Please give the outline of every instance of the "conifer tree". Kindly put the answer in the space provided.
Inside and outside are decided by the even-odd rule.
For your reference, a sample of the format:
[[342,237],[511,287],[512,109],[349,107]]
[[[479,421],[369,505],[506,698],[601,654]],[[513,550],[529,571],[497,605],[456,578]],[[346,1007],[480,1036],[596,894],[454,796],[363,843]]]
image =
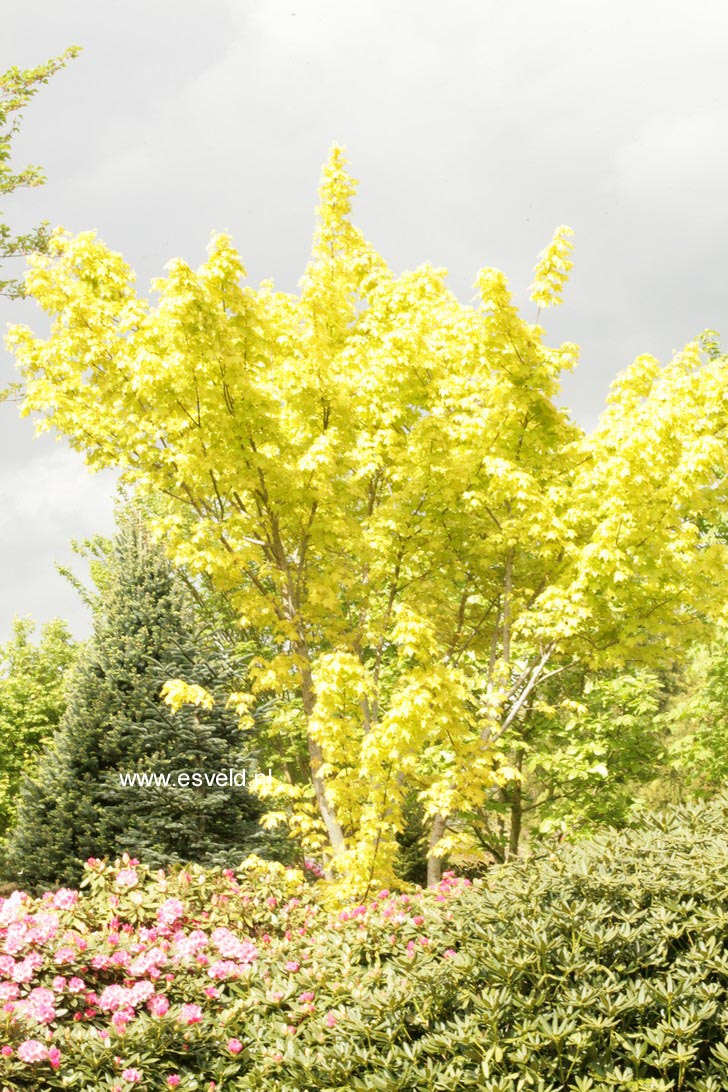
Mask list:
[[[70,680],[68,707],[53,742],[32,779],[26,779],[21,794],[18,824],[10,839],[5,871],[30,889],[48,883],[76,883],[82,861],[88,857],[117,856],[126,851],[156,867],[187,861],[229,865],[262,848],[257,826],[258,804],[240,781],[244,770],[249,785],[251,759],[235,714],[225,708],[223,667],[212,643],[196,634],[189,596],[160,550],[151,540],[139,513],[126,513],[110,553],[103,598],[95,610],[94,633]],[[212,711],[186,705],[174,715],[159,693],[170,677],[203,687],[220,698]],[[122,784],[132,774],[149,776],[151,784]],[[190,785],[177,785],[178,774],[187,774]],[[194,772],[202,784],[191,784]],[[235,769],[236,779],[225,774]]]

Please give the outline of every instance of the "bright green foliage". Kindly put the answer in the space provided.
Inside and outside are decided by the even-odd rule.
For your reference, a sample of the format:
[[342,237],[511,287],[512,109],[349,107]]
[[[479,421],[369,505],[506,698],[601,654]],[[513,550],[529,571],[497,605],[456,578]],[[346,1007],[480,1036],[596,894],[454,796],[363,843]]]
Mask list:
[[195,629],[192,607],[162,554],[151,542],[141,517],[132,510],[123,518],[111,552],[103,602],[97,607],[93,636],[80,657],[69,683],[68,706],[53,744],[23,788],[18,823],[11,835],[5,871],[27,885],[74,882],[80,875],[81,862],[88,857],[129,851],[158,866],[173,861],[229,862],[267,844],[255,825],[260,808],[245,786],[214,783],[122,784],[121,775],[144,774],[157,779],[182,773],[214,776],[229,769],[251,772],[250,746],[244,739],[234,714],[220,705],[211,713],[187,706],[173,716],[161,697],[162,688],[170,676],[201,684],[221,698],[228,681],[216,674],[215,650]]
[[539,697],[502,740],[521,776],[507,784],[483,810],[477,827],[481,840],[499,861],[517,848],[514,827],[533,837],[593,832],[602,826],[622,826],[639,805],[641,787],[662,775],[666,769],[665,726],[659,715],[665,700],[661,680],[646,669],[632,674],[613,671],[592,675],[576,670],[550,680]]
[[719,792],[728,780],[728,629],[724,624],[716,628],[711,642],[694,648],[681,674],[679,688],[671,703],[666,719],[671,731],[670,749],[672,762],[680,779],[682,792],[704,794]]
[[12,637],[0,649],[0,835],[4,836],[14,817],[21,774],[29,769],[58,725],[66,705],[65,684],[66,674],[74,658],[76,647],[65,623],[57,619],[43,625],[38,639],[34,639],[35,625],[30,618],[14,620]]
[[[27,71],[13,67],[0,75],[0,199],[20,188],[40,186],[45,180],[42,170],[38,166],[30,165],[18,171],[13,168],[10,161],[12,140],[17,133],[22,112],[42,85],[79,53],[78,47],[71,47],[58,57]],[[44,223],[34,231],[20,235],[13,234],[0,211],[0,266],[6,259],[26,256],[31,253],[45,249],[49,238],[48,225]],[[0,295],[18,296],[23,294],[22,280],[6,277],[3,272],[0,276]]]
[[[655,817],[638,829],[543,855],[539,861],[509,863],[471,886],[448,873],[436,889],[396,895],[383,889],[366,903],[331,915],[318,900],[323,886],[303,884],[302,874],[251,859],[238,871],[188,869],[160,876],[128,860],[89,863],[80,898],[65,890],[35,902],[16,894],[0,908],[0,940],[11,940],[17,959],[0,965],[3,987],[16,967],[29,968],[3,1039],[15,1049],[0,1058],[0,1079],[9,1090],[111,1089],[115,1084],[165,1092],[173,1074],[180,1092],[202,1092],[213,1087],[239,1092],[689,1092],[728,1091],[728,822],[728,799],[710,804]],[[26,1014],[30,994],[40,986],[49,991],[57,1014],[51,1041]],[[58,1050],[57,1058],[24,1063],[18,1048],[27,1037]],[[85,990],[96,994],[90,1013]],[[140,1080],[122,1078],[132,1068]]]
[[[477,839],[467,820],[519,775],[502,744],[511,727],[523,720],[550,674],[575,663],[592,670],[662,664],[703,631],[706,619],[720,610],[728,583],[726,545],[706,540],[699,523],[725,511],[728,453],[720,437],[726,423],[726,360],[704,359],[696,342],[665,366],[642,356],[613,385],[607,410],[595,432],[587,437],[558,402],[561,373],[576,364],[576,346],[547,347],[543,329],[519,316],[502,273],[486,267],[477,275],[478,305],[462,305],[445,285],[445,272],[427,265],[397,278],[349,220],[354,184],[336,147],[323,173],[314,251],[297,296],[243,285],[243,264],[226,236],[216,237],[200,270],[174,260],[153,304],[136,294],[130,268],[92,234],[54,236],[49,256],[33,259],[27,289],[54,322],[48,339],[16,327],[10,337],[28,388],[24,407],[84,452],[91,467],[117,466],[145,495],[163,498],[157,528],[174,558],[228,593],[241,626],[265,636],[268,650],[250,672],[254,692],[279,699],[273,731],[306,747],[305,783],[279,782],[275,818],[292,814],[309,848],[325,841],[329,865],[359,893],[391,877],[407,793],[418,791],[431,832],[434,877],[439,853],[476,851]],[[534,297],[542,305],[558,302],[570,261],[568,236],[561,228],[537,269]]]

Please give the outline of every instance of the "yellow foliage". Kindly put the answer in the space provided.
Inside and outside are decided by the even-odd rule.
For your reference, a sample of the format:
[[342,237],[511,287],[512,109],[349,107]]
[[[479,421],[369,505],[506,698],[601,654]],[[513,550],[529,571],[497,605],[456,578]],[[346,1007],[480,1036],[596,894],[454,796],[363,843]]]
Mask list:
[[188,704],[209,710],[213,708],[215,701],[211,694],[201,686],[197,684],[190,684],[178,679],[173,679],[165,682],[161,691],[161,696],[164,701],[171,709],[176,714],[183,705]]
[[[477,275],[477,304],[462,304],[447,287],[444,271],[427,265],[396,277],[349,219],[356,186],[337,147],[323,171],[314,250],[297,295],[245,283],[243,265],[228,236],[216,236],[200,270],[176,259],[155,286],[155,303],[136,292],[130,267],[91,233],[56,233],[49,254],[32,258],[26,289],[52,320],[48,337],[15,326],[8,337],[27,385],[23,411],[66,437],[93,468],[118,467],[133,487],[160,500],[157,530],[175,561],[209,577],[229,598],[242,625],[265,634],[271,652],[250,667],[251,692],[232,699],[246,725],[256,695],[278,698],[271,728],[284,747],[293,735],[308,747],[309,767],[301,785],[278,780],[258,790],[272,802],[267,824],[284,823],[308,847],[324,847],[330,865],[350,892],[390,881],[406,793],[418,792],[428,815],[453,819],[442,844],[466,855],[473,845],[463,817],[482,805],[515,769],[498,747],[502,734],[525,710],[550,665],[577,661],[589,667],[664,660],[724,608],[728,578],[725,545],[704,538],[698,521],[725,513],[728,487],[726,361],[690,345],[665,366],[643,356],[614,384],[605,415],[588,436],[559,404],[560,377],[577,363],[577,346],[548,347],[542,329],[520,317],[502,272],[486,267]],[[571,265],[570,229],[559,228],[537,264],[532,297],[541,308],[559,303]],[[166,694],[173,706],[205,698],[174,684]]]

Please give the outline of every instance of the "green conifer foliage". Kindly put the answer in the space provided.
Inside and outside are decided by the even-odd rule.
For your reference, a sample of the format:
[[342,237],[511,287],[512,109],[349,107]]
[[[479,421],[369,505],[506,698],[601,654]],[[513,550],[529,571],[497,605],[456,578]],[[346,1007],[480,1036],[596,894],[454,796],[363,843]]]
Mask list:
[[[103,601],[96,606],[93,637],[76,665],[69,685],[68,706],[58,731],[32,779],[26,779],[21,794],[18,824],[10,839],[5,871],[27,887],[78,881],[83,859],[129,853],[156,867],[191,861],[208,864],[234,864],[252,851],[263,852],[266,838],[257,828],[259,805],[248,789],[253,768],[250,748],[234,714],[225,708],[226,669],[212,643],[197,634],[190,599],[159,548],[151,541],[141,516],[131,511],[123,519],[111,553]],[[218,698],[213,711],[186,706],[174,715],[159,696],[163,685],[171,677],[203,686]],[[147,774],[151,784],[123,784],[121,777]],[[246,785],[231,786],[227,770],[246,774]],[[180,772],[189,776],[189,786],[176,783]],[[202,785],[192,784],[195,772]],[[227,784],[216,778],[222,772]]]

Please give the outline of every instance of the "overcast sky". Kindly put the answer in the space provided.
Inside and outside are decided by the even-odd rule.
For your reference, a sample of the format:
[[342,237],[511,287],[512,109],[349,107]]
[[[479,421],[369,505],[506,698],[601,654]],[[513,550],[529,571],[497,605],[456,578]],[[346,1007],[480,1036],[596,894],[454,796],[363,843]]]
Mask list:
[[[319,170],[333,140],[345,145],[360,188],[355,213],[359,225],[397,271],[428,261],[449,268],[452,287],[468,300],[478,267],[502,267],[524,306],[536,256],[562,222],[575,229],[575,266],[564,306],[546,322],[552,340],[576,340],[582,347],[581,366],[565,387],[565,400],[586,428],[595,423],[611,379],[641,351],[665,358],[707,326],[728,334],[728,69],[728,4],[723,0],[607,0],[204,0],[62,0],[25,0],[3,5],[0,68],[33,66],[71,44],[81,44],[84,54],[40,92],[24,118],[16,159],[42,163],[49,179],[46,187],[12,196],[1,211],[20,229],[44,218],[75,231],[93,228],[133,264],[144,289],[174,255],[199,265],[212,230],[232,232],[253,282],[270,277],[284,290],[294,290],[308,255]],[[69,539],[111,530],[113,478],[89,475],[81,459],[48,437],[34,440],[32,425],[8,405],[0,407],[0,640],[7,635],[14,614],[67,618],[79,636],[89,631],[86,613],[53,564],[69,560]],[[37,322],[32,304],[0,305],[0,322]],[[0,384],[13,377],[13,360],[2,352]]]

